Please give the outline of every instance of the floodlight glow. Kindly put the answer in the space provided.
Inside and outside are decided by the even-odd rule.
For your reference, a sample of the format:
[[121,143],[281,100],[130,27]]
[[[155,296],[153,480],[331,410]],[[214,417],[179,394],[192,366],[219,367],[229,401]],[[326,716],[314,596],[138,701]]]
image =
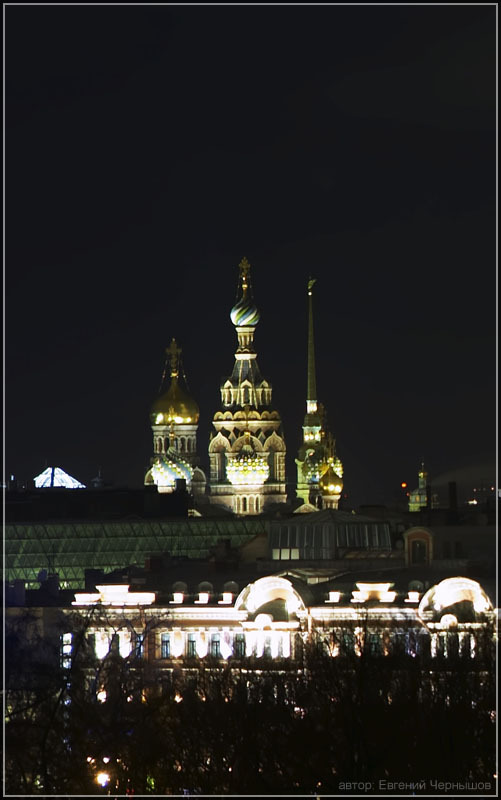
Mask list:
[[460,577],[446,578],[437,585],[430,588],[422,598],[419,608],[419,614],[432,610],[439,611],[460,602],[467,601],[472,602],[475,613],[483,613],[492,610],[492,606],[488,597],[480,585],[475,581],[471,579]]
[[208,637],[206,631],[201,631],[197,634],[196,643],[196,649],[197,655],[201,658],[205,657],[208,652]]
[[161,424],[163,421],[163,415],[162,413],[158,413],[155,420],[155,424]]
[[172,638],[172,655],[176,658],[181,656],[183,652],[183,635],[181,631],[174,631]]
[[87,605],[94,605],[98,603],[115,606],[150,605],[155,601],[155,593],[149,592],[129,592],[129,588],[128,584],[96,585],[97,593],[75,593],[75,600],[71,603],[76,606]]
[[453,627],[457,626],[458,622],[457,617],[452,614],[446,614],[441,617],[440,623],[441,627],[446,628]]

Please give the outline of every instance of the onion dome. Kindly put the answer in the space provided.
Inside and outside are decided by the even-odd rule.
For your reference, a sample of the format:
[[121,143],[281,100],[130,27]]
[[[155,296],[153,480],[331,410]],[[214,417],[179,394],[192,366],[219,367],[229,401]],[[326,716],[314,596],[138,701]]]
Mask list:
[[174,490],[176,480],[183,479],[189,484],[192,480],[193,472],[189,464],[182,459],[173,457],[170,452],[164,456],[158,456],[153,462],[150,470],[156,485]]
[[242,293],[241,296],[231,310],[230,317],[233,324],[238,327],[249,326],[256,326],[260,318],[259,312],[252,300],[252,291],[250,277],[251,266],[244,256],[239,265],[239,287]]
[[336,495],[341,494],[343,487],[343,482],[341,478],[334,470],[333,466],[329,465],[328,469],[324,473],[319,481],[319,485],[322,493]]
[[259,311],[249,298],[247,298],[245,294],[231,309],[230,316],[232,323],[236,326],[255,326],[258,324],[260,317]]
[[169,389],[163,394],[158,397],[151,407],[150,416],[152,424],[160,425],[173,423],[178,424],[197,424],[199,419],[199,407],[195,400],[179,385],[177,377],[173,375]]
[[244,446],[239,454],[235,456],[228,462],[226,470],[228,479],[233,486],[246,485],[256,485],[260,486],[265,483],[269,476],[269,467],[266,455],[257,453]]

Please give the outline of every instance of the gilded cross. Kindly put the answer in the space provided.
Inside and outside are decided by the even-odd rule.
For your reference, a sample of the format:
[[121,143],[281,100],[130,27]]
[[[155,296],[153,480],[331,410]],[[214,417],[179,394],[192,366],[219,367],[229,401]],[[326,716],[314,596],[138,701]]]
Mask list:
[[175,338],[173,338],[170,345],[166,350],[167,356],[170,357],[171,367],[171,377],[177,377],[179,373],[178,365],[179,359],[182,349],[178,347]]

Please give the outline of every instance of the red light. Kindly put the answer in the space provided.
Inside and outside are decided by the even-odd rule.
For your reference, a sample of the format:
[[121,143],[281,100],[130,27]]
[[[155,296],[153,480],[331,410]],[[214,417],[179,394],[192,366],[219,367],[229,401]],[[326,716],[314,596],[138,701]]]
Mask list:
[[406,482],[402,482],[401,484],[401,488],[407,488],[407,484]]

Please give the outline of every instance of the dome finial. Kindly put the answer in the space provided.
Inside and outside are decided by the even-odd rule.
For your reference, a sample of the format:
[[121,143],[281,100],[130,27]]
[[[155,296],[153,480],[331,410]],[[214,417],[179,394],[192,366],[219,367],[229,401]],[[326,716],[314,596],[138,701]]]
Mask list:
[[[237,293],[237,301],[230,313],[230,317],[233,323],[237,327],[256,326],[259,320],[259,312],[253,303],[252,294],[252,289],[250,275],[251,266],[246,257],[244,257],[239,264],[239,277]],[[240,289],[242,295],[238,297]]]
[[179,372],[179,358],[182,352],[182,349],[178,347],[175,338],[172,338],[171,344],[166,350],[167,355],[170,359],[170,363],[171,367],[170,376],[178,378]]
[[240,279],[243,292],[245,294],[250,285],[250,270],[251,266],[246,257],[243,257],[241,261],[238,266],[240,271]]
[[308,283],[308,354],[307,377],[307,413],[315,413],[317,409],[316,382],[315,361],[314,338],[313,315],[312,292],[316,279],[310,276]]

